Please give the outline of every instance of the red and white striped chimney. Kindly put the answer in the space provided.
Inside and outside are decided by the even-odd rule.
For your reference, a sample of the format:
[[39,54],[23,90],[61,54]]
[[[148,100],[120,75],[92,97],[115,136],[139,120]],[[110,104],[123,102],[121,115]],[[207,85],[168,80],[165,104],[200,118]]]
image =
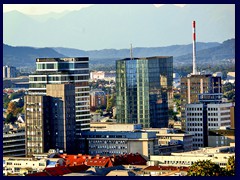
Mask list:
[[197,74],[196,59],[196,29],[195,31],[196,27],[196,23],[194,20],[192,23],[193,37],[193,70],[192,74],[194,75]]

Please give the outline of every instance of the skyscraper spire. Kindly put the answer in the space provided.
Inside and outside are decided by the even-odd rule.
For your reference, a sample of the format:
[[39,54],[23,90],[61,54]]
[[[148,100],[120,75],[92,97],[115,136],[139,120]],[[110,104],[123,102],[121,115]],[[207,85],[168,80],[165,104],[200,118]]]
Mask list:
[[132,45],[131,43],[130,45],[130,57],[131,61],[133,58]]

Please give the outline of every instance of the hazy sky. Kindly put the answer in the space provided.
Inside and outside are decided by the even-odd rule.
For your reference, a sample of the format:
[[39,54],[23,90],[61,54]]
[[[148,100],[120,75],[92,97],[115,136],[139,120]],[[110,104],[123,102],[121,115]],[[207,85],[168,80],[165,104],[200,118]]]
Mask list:
[[[48,47],[61,47],[74,48],[86,50],[111,49],[109,48],[122,49],[131,43],[135,47],[160,47],[181,44],[190,44],[192,41],[192,21],[195,20],[197,24],[197,42],[222,42],[228,39],[235,37],[235,5],[229,4],[178,4],[174,6],[171,4],[166,5],[162,4],[146,4],[145,5],[135,4],[128,5],[124,4],[119,5],[107,4],[102,5],[80,4],[3,4],[3,12],[7,12],[17,10],[24,14],[22,15],[16,12],[8,13],[4,13],[3,30],[3,42],[8,45],[17,46]],[[47,14],[52,12],[60,14]],[[65,11],[70,13],[61,13]],[[82,12],[81,8],[85,8]]]
[[[75,10],[79,10],[85,7],[88,7],[92,5],[90,4],[3,4],[3,12],[7,12],[11,11],[16,10],[25,14],[34,15],[46,14],[51,12],[55,12],[57,13],[69,10],[70,11]],[[182,7],[185,5],[183,4],[174,4],[177,6]],[[161,6],[165,4],[155,4],[156,7],[160,7]]]

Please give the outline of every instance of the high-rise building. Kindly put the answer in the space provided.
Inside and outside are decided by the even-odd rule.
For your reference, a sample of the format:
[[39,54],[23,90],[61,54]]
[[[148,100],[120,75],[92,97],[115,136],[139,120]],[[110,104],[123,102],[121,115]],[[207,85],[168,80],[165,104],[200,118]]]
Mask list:
[[185,130],[185,121],[186,117],[185,112],[185,108],[187,104],[196,103],[198,103],[198,96],[199,94],[208,93],[222,93],[221,77],[215,76],[217,77],[215,77],[210,74],[198,74],[196,75],[191,75],[187,77],[181,78],[181,118],[182,122],[183,130]]
[[170,99],[172,99],[173,66],[173,56],[155,56],[157,57],[137,58],[127,58],[122,60],[118,60],[116,63],[117,70],[116,75],[116,89],[117,93],[116,100],[116,106],[117,110],[116,114],[118,123],[124,123],[143,124],[143,128],[154,127],[168,127],[168,104]]
[[75,99],[76,131],[76,137],[79,138],[81,137],[81,132],[83,131],[90,130],[90,121],[91,117],[90,112],[90,106],[89,93],[90,91],[88,82],[89,78],[89,59],[86,57],[81,57],[77,58],[40,58],[36,59],[36,73],[29,76],[29,94],[39,94],[46,95],[46,84],[60,84],[73,83],[75,86]]
[[11,78],[16,77],[17,73],[16,67],[5,65],[7,66],[3,66],[3,78]]
[[50,149],[57,149],[62,150],[65,152],[74,152],[75,146],[75,89],[73,84],[46,84],[46,91],[47,95],[29,95],[25,96],[25,108],[26,130],[26,155],[30,156],[33,154],[46,153]]
[[193,135],[193,148],[196,149],[200,147],[207,147],[208,145],[208,131],[210,130],[214,130],[219,129],[223,127],[228,128],[230,128],[231,124],[230,115],[230,109],[232,105],[232,103],[222,103],[222,94],[220,93],[208,93],[206,94],[199,94],[198,97],[199,101],[200,102],[196,103],[187,104],[185,109],[186,113],[186,131],[191,134]]

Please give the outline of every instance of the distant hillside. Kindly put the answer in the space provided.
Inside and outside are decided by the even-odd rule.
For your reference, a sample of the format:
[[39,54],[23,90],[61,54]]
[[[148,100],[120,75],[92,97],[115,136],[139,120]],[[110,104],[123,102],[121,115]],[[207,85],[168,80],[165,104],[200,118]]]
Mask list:
[[[139,47],[133,48],[133,53],[134,57],[139,57],[160,56],[173,56],[175,57],[187,54],[192,52],[192,44],[187,44],[189,45],[175,45],[163,47],[148,47],[150,48],[143,47]],[[102,58],[100,59],[107,58],[114,58],[116,59],[129,57],[129,49],[122,49],[118,50],[114,49],[107,49],[99,50],[85,51],[76,49],[68,48],[54,48],[57,52],[63,54],[67,56],[87,56],[91,59],[92,58],[98,58],[96,59]],[[214,42],[208,43],[204,43],[201,42],[197,43],[198,50],[201,50],[219,46],[221,44],[219,43]]]
[[[86,56],[90,58],[90,67],[93,68],[101,66],[105,67],[110,66],[115,66],[115,62],[120,59],[125,58],[130,56],[129,49],[122,49],[118,50],[114,49],[109,49],[90,51],[85,51],[76,49],[68,48],[43,48],[21,47],[14,47],[7,45],[3,44],[3,65],[12,65],[17,67],[26,66],[35,66],[35,58],[46,57],[77,57]],[[225,40],[223,43],[197,43],[197,64],[206,64],[219,63],[223,60],[230,59],[235,59],[235,39]],[[133,48],[133,56],[136,57],[163,56],[174,56],[174,66],[179,65],[188,65],[192,63],[192,44],[187,45],[176,45],[164,47],[145,48],[143,47]]]
[[[235,39],[230,39],[225,41],[219,46],[210,48],[198,51],[197,52],[196,57],[198,65],[199,64],[213,64],[220,63],[220,61],[223,61],[229,59],[235,59]],[[179,63],[184,64],[193,62],[192,61],[192,53],[189,53],[189,54],[181,56],[174,58],[175,63]]]
[[63,57],[65,56],[61,54],[50,48],[42,48],[24,47],[15,47],[3,44],[3,65],[11,65],[16,67],[31,66],[35,65],[35,62],[36,58],[47,57]]

